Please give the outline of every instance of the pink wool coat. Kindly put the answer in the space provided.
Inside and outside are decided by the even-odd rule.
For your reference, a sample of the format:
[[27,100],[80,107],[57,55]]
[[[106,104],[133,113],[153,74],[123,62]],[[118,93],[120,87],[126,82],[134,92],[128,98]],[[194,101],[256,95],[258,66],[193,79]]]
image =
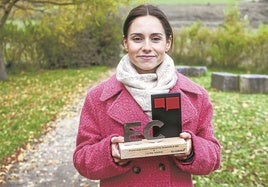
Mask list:
[[145,125],[150,121],[146,115],[121,83],[117,81],[115,76],[97,86],[90,91],[87,96],[82,110],[79,128],[77,136],[77,146],[73,158],[74,165],[80,174],[92,180],[100,180],[101,186],[106,187],[184,187],[193,186],[191,174],[202,175],[208,174],[220,167],[220,146],[213,134],[213,128],[211,122],[213,111],[206,91],[181,74],[178,74],[178,80],[176,84],[169,92],[180,92],[182,97],[182,120],[183,124],[182,129],[188,132],[192,135],[192,140],[194,156],[191,162],[183,162],[176,160],[173,155],[133,159],[127,166],[120,166],[113,162],[111,154],[110,140],[114,136],[123,135],[123,124],[138,121],[142,123],[139,131],[142,132]]

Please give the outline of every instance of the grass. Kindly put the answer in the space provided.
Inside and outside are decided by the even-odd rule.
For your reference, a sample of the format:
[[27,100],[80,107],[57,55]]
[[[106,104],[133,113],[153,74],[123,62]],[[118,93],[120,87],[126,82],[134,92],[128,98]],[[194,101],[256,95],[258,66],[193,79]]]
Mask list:
[[0,112],[0,143],[1,147],[0,152],[0,164],[4,157],[13,153],[16,149],[37,138],[44,133],[47,122],[54,120],[56,116],[66,103],[70,102],[74,97],[85,92],[87,86],[98,78],[100,74],[108,68],[103,67],[96,67],[89,69],[41,71],[36,73],[21,73],[17,75],[9,75],[8,81],[0,82],[0,101],[1,105]]
[[156,4],[209,4],[207,3],[214,4],[228,4],[233,3],[238,1],[236,0],[148,0],[145,2]]
[[[213,122],[215,129],[215,135],[219,140],[222,146],[222,165],[221,169],[207,176],[194,176],[195,187],[201,187],[234,186],[261,187],[268,184],[268,162],[267,158],[268,152],[268,143],[267,139],[268,129],[268,109],[267,107],[268,99],[267,95],[261,94],[242,94],[235,92],[222,92],[210,88],[211,72],[208,72],[206,76],[192,79],[207,89],[214,107],[214,117]],[[31,138],[40,136],[43,132],[43,126],[49,121],[54,119],[56,114],[61,110],[63,105],[74,97],[84,92],[88,84],[98,78],[100,73],[106,69],[102,67],[91,69],[69,70],[42,71],[36,74],[30,73],[25,73],[17,75],[11,75],[8,82],[0,82],[1,105],[0,112],[0,132],[1,158],[6,155],[11,154],[15,149],[29,141]]]
[[236,187],[243,186],[252,187],[258,186],[260,187],[268,184],[268,163],[267,159],[268,151],[268,143],[267,139],[268,129],[268,110],[267,106],[268,100],[268,96],[263,94],[242,94],[234,92],[221,92],[210,88],[211,72],[207,76],[199,78],[191,78],[196,82],[205,87],[209,92],[214,108],[214,117],[213,122],[215,129],[215,135],[219,140],[222,146],[222,165],[221,169],[208,176],[195,176],[194,179],[197,187],[235,186]]

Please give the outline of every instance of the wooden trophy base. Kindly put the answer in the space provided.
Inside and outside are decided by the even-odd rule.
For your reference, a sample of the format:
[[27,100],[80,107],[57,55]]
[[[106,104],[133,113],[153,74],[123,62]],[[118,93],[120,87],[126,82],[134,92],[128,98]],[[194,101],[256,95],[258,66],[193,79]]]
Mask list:
[[185,140],[181,138],[177,137],[174,137],[170,138],[166,138],[150,140],[144,139],[140,141],[136,141],[121,143],[119,143],[119,147],[120,155],[121,159],[127,159],[134,158],[147,157],[165,155],[169,155],[181,153],[186,153],[189,146]]

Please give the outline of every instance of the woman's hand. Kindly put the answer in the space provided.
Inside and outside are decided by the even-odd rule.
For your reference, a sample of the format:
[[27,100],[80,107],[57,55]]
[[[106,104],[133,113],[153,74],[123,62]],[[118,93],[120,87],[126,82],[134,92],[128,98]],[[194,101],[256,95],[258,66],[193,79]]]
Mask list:
[[187,151],[186,153],[176,154],[173,156],[177,157],[175,158],[182,161],[187,159],[187,157],[191,154],[192,150],[192,143],[191,134],[190,134],[186,132],[182,132],[181,134],[180,132],[180,138],[183,138],[187,143]]
[[111,142],[111,146],[112,156],[115,163],[121,166],[125,165],[129,162],[131,161],[127,159],[122,160],[121,158],[120,160],[120,157],[119,147],[118,143],[123,143],[124,141],[124,137],[120,136],[116,136],[118,137],[112,137]]

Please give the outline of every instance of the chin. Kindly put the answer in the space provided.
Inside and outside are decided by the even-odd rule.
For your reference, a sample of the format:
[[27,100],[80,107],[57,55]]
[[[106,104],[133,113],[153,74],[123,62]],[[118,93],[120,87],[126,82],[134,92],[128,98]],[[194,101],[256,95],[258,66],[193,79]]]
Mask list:
[[156,68],[151,69],[153,68],[143,68],[139,70],[143,73],[155,73],[156,72]]

